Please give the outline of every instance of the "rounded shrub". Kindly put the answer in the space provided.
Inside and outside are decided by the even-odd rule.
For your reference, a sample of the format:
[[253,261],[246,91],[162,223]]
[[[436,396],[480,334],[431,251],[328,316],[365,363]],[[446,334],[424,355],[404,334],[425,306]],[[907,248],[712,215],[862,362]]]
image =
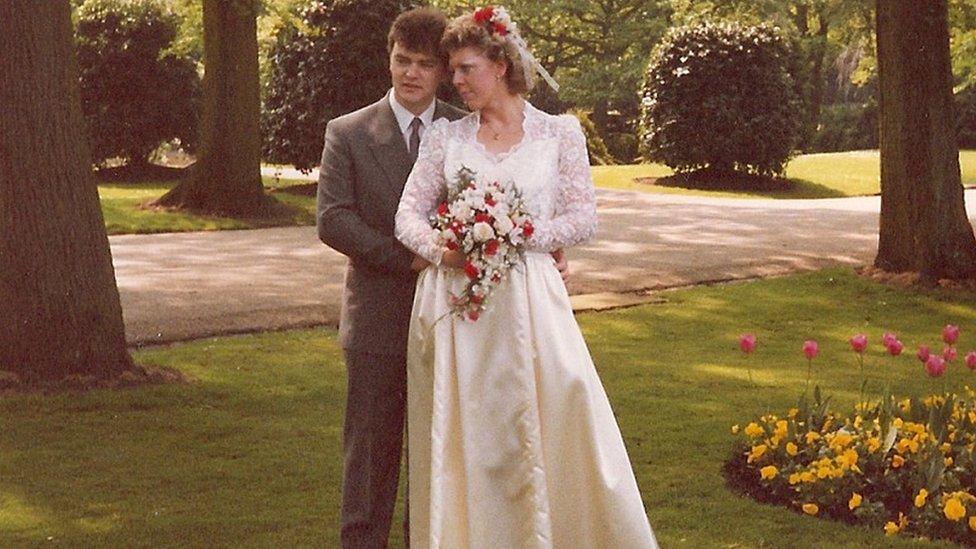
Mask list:
[[99,165],[112,158],[123,158],[131,165],[146,165],[153,151],[162,143],[175,140],[191,151],[197,140],[198,106],[201,94],[201,84],[194,59],[169,52],[177,35],[179,18],[159,1],[88,0],[77,10],[76,42],[80,87],[92,161]]
[[312,1],[300,8],[299,17],[301,25],[285,27],[278,33],[276,42],[270,51],[271,74],[265,89],[262,115],[264,159],[273,163],[290,164],[301,170],[309,170],[320,162],[326,124],[333,118],[364,106],[379,99],[391,87],[387,46],[387,33],[397,14],[417,4],[408,0],[336,0],[331,2]]
[[765,26],[747,26],[732,22],[698,24],[672,29],[652,54],[641,91],[640,148],[645,158],[663,163],[680,173],[706,168],[718,171],[736,170],[763,175],[781,174],[799,141],[801,121],[798,98],[789,72],[790,48],[777,28]]

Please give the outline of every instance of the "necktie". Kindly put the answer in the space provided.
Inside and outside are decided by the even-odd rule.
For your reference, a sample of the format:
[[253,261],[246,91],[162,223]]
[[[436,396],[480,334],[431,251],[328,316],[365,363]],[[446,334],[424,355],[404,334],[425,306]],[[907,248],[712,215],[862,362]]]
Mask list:
[[420,139],[420,129],[423,124],[419,117],[415,117],[410,124],[411,132],[409,136],[408,149],[411,159],[411,160],[416,161],[419,149]]

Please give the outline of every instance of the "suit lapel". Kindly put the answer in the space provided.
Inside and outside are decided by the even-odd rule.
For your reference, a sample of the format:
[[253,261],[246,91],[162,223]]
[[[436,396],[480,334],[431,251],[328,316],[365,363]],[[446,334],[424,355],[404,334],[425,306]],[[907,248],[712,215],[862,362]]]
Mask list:
[[412,167],[411,159],[391,106],[389,105],[388,98],[384,97],[381,101],[375,104],[376,110],[369,126],[370,142],[370,148],[376,160],[388,177],[392,187],[401,192]]

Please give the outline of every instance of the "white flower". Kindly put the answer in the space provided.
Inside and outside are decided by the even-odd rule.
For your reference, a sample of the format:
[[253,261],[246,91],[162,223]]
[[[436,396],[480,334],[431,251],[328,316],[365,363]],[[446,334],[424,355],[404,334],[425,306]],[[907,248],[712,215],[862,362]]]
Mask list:
[[474,215],[474,211],[468,203],[461,201],[450,204],[449,211],[451,215],[462,223],[466,223],[472,219]]
[[449,242],[457,240],[457,236],[454,231],[449,229],[445,229],[439,232],[439,237],[442,242]]
[[498,215],[495,220],[494,226],[497,230],[499,234],[503,235],[507,234],[513,230],[515,226],[511,219],[506,213],[503,215]]
[[481,209],[485,208],[484,195],[484,189],[474,188],[476,189],[468,189],[462,192],[462,196],[465,202],[472,208],[477,209]]
[[472,230],[472,234],[477,242],[484,242],[495,237],[495,233],[492,227],[488,223],[482,222],[474,223]]

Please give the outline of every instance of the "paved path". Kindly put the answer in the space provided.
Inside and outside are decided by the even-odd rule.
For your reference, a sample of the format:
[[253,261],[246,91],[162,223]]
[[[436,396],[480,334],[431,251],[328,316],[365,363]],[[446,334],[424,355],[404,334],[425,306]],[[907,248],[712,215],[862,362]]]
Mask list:
[[[721,199],[599,190],[597,194],[600,228],[597,238],[569,252],[572,274],[570,293],[627,292],[788,273],[837,265],[869,264],[876,253],[879,197],[811,200],[769,200]],[[116,236],[110,238],[130,344],[152,344],[219,334],[337,323],[345,258],[320,243],[312,226],[255,230]],[[976,191],[966,191],[970,217],[976,221]]]

